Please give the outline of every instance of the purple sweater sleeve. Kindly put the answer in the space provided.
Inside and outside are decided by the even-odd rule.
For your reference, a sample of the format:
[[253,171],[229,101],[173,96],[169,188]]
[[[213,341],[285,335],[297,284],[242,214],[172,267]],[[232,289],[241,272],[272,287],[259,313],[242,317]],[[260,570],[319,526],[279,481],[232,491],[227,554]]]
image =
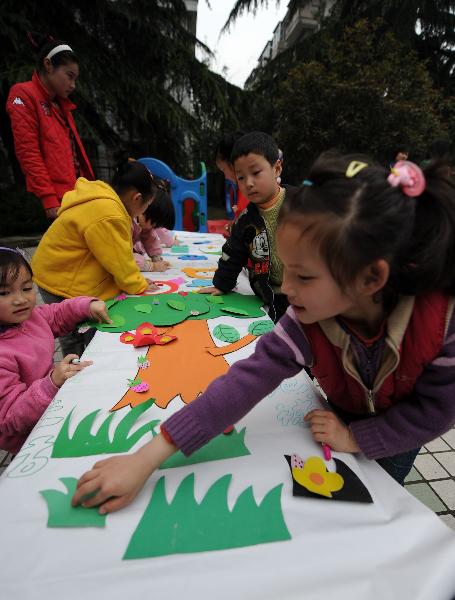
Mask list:
[[90,303],[97,298],[91,297],[82,296],[65,300],[58,303],[38,305],[34,310],[38,311],[48,323],[54,336],[56,337],[68,334],[73,330],[77,324],[91,316],[90,311]]
[[417,381],[412,394],[389,409],[382,416],[372,417],[351,423],[350,428],[362,452],[370,459],[374,459],[390,456],[416,448],[434,439],[449,430],[455,423],[455,312],[451,317],[441,354],[426,367]]
[[[261,400],[275,389],[281,381],[298,373],[304,366],[307,354],[301,348],[296,351],[296,347],[286,330],[288,326],[295,329],[296,325],[289,316],[285,315],[272,332],[262,336],[258,342],[254,353],[248,358],[235,363],[229,370],[227,374],[218,378],[210,384],[205,393],[166,420],[163,427],[177,447],[187,456],[224,431],[228,426],[236,423]],[[298,333],[302,342],[308,344],[301,329]]]

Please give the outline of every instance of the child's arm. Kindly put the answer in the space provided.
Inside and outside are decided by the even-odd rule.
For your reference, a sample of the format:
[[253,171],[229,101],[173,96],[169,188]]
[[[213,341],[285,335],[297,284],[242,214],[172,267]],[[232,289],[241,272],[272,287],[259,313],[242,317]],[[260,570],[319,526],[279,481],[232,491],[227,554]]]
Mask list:
[[222,247],[222,254],[218,263],[218,267],[213,279],[213,284],[216,289],[222,292],[229,292],[236,286],[238,276],[242,269],[247,265],[249,253],[248,248],[243,239],[242,229],[239,225],[239,220],[232,227],[231,235]]
[[42,315],[48,323],[54,336],[57,337],[70,333],[78,323],[88,318],[97,320],[100,322],[110,323],[111,321],[109,317],[103,301],[90,297],[83,296],[64,300],[62,302],[56,303],[39,305],[34,309]]
[[86,506],[93,506],[111,497],[101,508],[106,512],[126,506],[135,496],[149,475],[169,456],[179,448],[185,455],[191,454],[245,415],[261,400],[275,389],[281,381],[298,373],[304,364],[310,364],[312,359],[308,343],[301,328],[286,314],[272,332],[261,337],[254,353],[250,358],[235,363],[226,374],[210,384],[205,393],[173,415],[162,425],[162,433],[133,455],[108,459],[97,464],[79,480],[79,492],[73,497],[73,505],[77,504],[84,495],[99,488],[97,496]]
[[145,250],[150,257],[161,257],[162,253],[162,248],[160,239],[155,229],[151,227],[147,228],[142,228],[140,235],[140,240]]
[[159,237],[161,242],[164,246],[169,247],[173,246],[174,244],[178,245],[178,241],[176,236],[173,231],[171,231],[165,228],[156,228],[155,232],[156,231]]
[[84,236],[88,247],[97,260],[107,272],[111,274],[117,284],[118,288],[129,294],[140,294],[146,290],[148,286],[146,279],[142,276],[134,260],[132,250],[131,226],[122,218],[106,218],[91,225],[86,229]]

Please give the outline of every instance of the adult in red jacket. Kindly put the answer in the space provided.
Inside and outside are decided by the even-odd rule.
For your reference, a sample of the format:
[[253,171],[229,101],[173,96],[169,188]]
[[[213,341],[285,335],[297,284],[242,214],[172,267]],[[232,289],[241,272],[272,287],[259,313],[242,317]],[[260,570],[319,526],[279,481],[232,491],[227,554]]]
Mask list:
[[41,201],[49,219],[55,219],[63,194],[68,191],[74,189],[76,180],[80,176],[93,180],[95,176],[77,131],[72,112],[76,107],[67,97],[74,91],[79,71],[78,60],[71,47],[61,41],[53,40],[44,43],[39,49],[38,68],[34,73],[31,81],[15,84],[10,90],[6,108],[11,120],[17,157],[26,179],[27,190],[35,194]]

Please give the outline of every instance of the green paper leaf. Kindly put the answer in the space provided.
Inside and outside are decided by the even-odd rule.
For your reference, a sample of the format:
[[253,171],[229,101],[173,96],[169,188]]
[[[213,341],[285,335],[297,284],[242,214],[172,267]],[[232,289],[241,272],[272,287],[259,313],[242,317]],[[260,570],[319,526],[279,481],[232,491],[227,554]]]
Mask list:
[[206,297],[206,301],[212,304],[224,304],[224,300],[223,300],[222,296],[215,296],[209,295],[207,296]]
[[47,504],[48,510],[48,517],[47,526],[51,528],[86,527],[105,527],[106,515],[101,515],[98,511],[98,507],[89,508],[85,508],[81,506],[71,507],[71,499],[76,490],[77,478],[63,478],[59,478],[67,489],[67,493],[57,490],[48,489],[40,491]]
[[232,314],[237,315],[243,315],[248,316],[248,312],[243,309],[235,307],[229,306],[223,307],[225,306],[221,307],[220,306],[221,311]]
[[122,315],[117,314],[111,315],[110,316],[112,322],[111,324],[105,323],[104,323],[100,325],[100,329],[108,329],[122,327],[125,323],[125,319]]
[[219,340],[225,342],[234,343],[240,339],[240,335],[238,331],[233,327],[229,325],[225,324],[219,324],[214,328],[213,333],[214,337]]
[[189,251],[189,246],[187,245],[181,245],[179,246],[172,246],[171,248],[171,252],[175,254],[187,254]]
[[134,309],[138,312],[145,313],[151,313],[153,309],[152,305],[148,304],[137,304],[139,305],[135,305]]
[[106,308],[108,309],[115,305],[119,300],[114,299],[110,299],[110,300],[105,301]]
[[165,477],[161,477],[155,486],[149,503],[133,535],[123,558],[130,559],[152,557],[180,553],[200,552],[234,548],[291,539],[281,511],[281,484],[270,490],[258,506],[255,501],[251,486],[245,489],[238,497],[232,510],[229,509],[227,498],[232,475],[228,474],[215,481],[199,504],[194,498],[194,472],[181,482],[171,502],[167,501],[165,490]]
[[183,302],[176,300],[168,300],[167,303],[167,305],[176,310],[183,311],[186,309],[186,304]]
[[252,323],[248,326],[248,332],[253,335],[260,336],[273,330],[274,326],[273,322],[269,320],[262,320],[260,321],[256,321]]

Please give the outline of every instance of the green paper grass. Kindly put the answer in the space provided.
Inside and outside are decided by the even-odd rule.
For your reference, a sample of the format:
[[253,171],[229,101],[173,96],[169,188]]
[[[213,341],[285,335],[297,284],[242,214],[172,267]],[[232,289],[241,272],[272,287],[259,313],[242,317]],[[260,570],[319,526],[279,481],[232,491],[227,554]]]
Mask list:
[[228,435],[221,434],[213,439],[207,444],[187,457],[180,451],[168,458],[159,468],[162,469],[172,468],[205,462],[234,458],[250,455],[250,451],[246,446],[244,441],[245,433],[245,427],[239,432],[235,430]]
[[69,425],[73,411],[68,415],[59,432],[55,441],[52,452],[52,458],[62,458],[127,452],[147,433],[151,431],[159,424],[160,420],[152,420],[145,424],[136,431],[130,435],[130,430],[141,415],[154,403],[154,399],[149,399],[130,410],[116,427],[112,441],[109,438],[109,427],[115,413],[110,413],[101,425],[95,434],[91,433],[92,426],[101,409],[97,409],[83,418],[77,426],[72,437],[69,437]]
[[59,479],[67,489],[67,493],[61,491],[49,489],[40,491],[47,504],[48,510],[48,517],[47,526],[51,528],[90,527],[105,527],[106,515],[99,514],[98,507],[89,508],[85,508],[81,506],[71,507],[71,500],[76,490],[77,478],[66,478],[64,477]]
[[215,481],[199,505],[194,498],[194,472],[183,480],[171,502],[167,502],[165,491],[165,477],[161,477],[154,488],[151,499],[133,535],[123,558],[130,559],[153,557],[179,553],[189,553],[227,549],[291,539],[282,514],[280,501],[282,484],[270,490],[258,506],[255,501],[251,486],[245,489],[238,498],[231,512],[227,504],[228,489],[233,475],[228,474]]
[[[115,332],[121,332],[134,330],[146,320],[150,321],[155,327],[175,325],[187,319],[205,320],[225,316],[225,303],[228,307],[230,315],[239,318],[246,318],[263,317],[265,313],[262,309],[262,301],[254,295],[244,295],[232,292],[222,296],[222,304],[207,298],[218,298],[190,292],[185,298],[176,293],[166,294],[161,295],[161,304],[154,304],[157,296],[143,296],[140,300],[140,305],[148,305],[153,306],[153,311],[149,317],[135,309],[138,304],[138,297],[129,297],[117,303],[109,309],[109,315],[114,321],[118,316],[124,319],[124,324],[117,327],[115,321],[113,325],[108,325],[92,322],[87,324],[102,331]],[[185,305],[185,310],[176,310],[167,305],[169,301],[176,301]]]
[[224,342],[234,343],[240,339],[240,335],[238,331],[233,327],[229,325],[225,324],[219,324],[214,328],[213,332],[213,336],[217,339]]

